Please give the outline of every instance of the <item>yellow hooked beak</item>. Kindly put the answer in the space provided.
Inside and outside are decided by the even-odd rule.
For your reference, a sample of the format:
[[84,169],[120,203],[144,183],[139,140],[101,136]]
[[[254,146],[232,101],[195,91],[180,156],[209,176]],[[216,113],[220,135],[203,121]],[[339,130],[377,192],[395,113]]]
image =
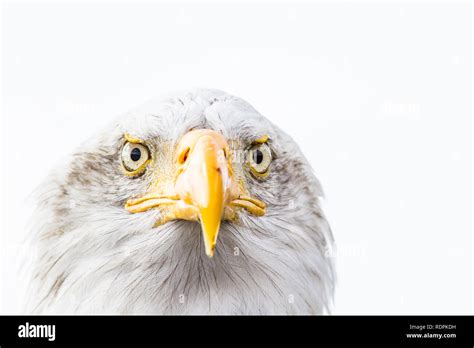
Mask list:
[[155,207],[160,207],[163,212],[161,220],[157,222],[158,226],[171,220],[178,219],[200,221],[206,253],[209,257],[213,256],[222,219],[234,220],[237,208],[243,208],[258,216],[265,215],[265,204],[258,200],[242,194],[242,188],[238,187],[233,178],[232,165],[229,159],[229,148],[227,142],[223,136],[215,131],[206,129],[192,130],[183,136],[177,147],[176,155],[177,169],[172,192],[164,192],[156,187],[152,187],[150,192],[139,198],[128,200],[125,206],[132,213],[142,212]]
[[229,150],[226,140],[219,133],[209,130],[196,130],[185,135],[178,146],[178,162],[183,164],[182,171],[178,175],[175,185],[175,189],[183,202],[197,208],[205,245],[205,249],[208,256],[213,256],[224,208],[230,196],[233,182],[230,177],[229,168],[226,157]]

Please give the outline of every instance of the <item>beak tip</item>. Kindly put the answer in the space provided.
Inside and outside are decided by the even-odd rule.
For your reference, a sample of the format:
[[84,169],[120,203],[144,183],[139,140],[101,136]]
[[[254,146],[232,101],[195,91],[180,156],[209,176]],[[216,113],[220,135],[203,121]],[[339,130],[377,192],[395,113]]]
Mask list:
[[204,242],[204,246],[206,255],[210,258],[212,258],[214,254],[216,246],[217,241],[217,237],[220,229],[220,218],[221,214],[216,215],[211,218],[208,218],[205,213],[204,219],[202,215],[200,216],[201,224],[202,235]]
[[210,258],[212,258],[214,254],[216,245],[215,239],[213,240],[206,235],[204,235],[204,243],[205,251],[206,255]]
[[205,249],[206,255],[210,258],[212,258],[214,254],[215,250],[215,244],[211,244],[213,245],[205,245]]

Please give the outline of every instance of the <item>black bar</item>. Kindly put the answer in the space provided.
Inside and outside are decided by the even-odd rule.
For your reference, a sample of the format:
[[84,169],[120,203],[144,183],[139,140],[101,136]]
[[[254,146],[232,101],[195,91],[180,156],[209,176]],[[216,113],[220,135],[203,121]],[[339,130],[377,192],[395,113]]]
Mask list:
[[[133,346],[148,344],[182,344],[199,345],[239,343],[244,344],[285,344],[291,346],[299,344],[349,345],[360,344],[403,344],[432,346],[437,345],[474,347],[474,317],[470,316],[293,316],[0,316],[0,347],[6,348],[18,345],[113,344],[125,344]],[[47,337],[19,337],[19,331],[26,332],[26,322],[30,331],[33,325],[55,325],[55,334],[54,341],[49,341]],[[416,334],[422,337],[407,337]],[[33,328],[32,335],[36,332]]]

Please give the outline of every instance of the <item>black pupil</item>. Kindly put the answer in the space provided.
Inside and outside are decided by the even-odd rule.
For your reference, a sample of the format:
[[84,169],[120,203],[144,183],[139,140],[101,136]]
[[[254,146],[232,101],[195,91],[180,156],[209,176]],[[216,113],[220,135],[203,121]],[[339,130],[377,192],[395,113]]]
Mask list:
[[138,161],[141,157],[141,152],[139,148],[136,148],[132,149],[130,156],[133,161]]
[[262,151],[261,151],[257,149],[257,150],[254,151],[253,155],[253,159],[256,164],[261,164],[263,160],[263,155]]

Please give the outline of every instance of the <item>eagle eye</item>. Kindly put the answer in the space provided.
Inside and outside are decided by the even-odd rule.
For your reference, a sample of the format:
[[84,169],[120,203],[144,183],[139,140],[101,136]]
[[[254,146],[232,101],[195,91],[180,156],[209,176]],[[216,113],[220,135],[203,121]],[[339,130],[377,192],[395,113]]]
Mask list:
[[249,150],[248,157],[248,163],[250,167],[252,173],[258,177],[267,176],[269,167],[272,160],[272,156],[271,151],[269,147],[265,142],[261,144],[256,144],[252,146]]
[[150,153],[148,147],[142,143],[138,143],[126,142],[122,149],[121,158],[123,167],[126,171],[126,174],[133,175],[137,175],[142,173],[146,165],[149,161],[150,157]]

